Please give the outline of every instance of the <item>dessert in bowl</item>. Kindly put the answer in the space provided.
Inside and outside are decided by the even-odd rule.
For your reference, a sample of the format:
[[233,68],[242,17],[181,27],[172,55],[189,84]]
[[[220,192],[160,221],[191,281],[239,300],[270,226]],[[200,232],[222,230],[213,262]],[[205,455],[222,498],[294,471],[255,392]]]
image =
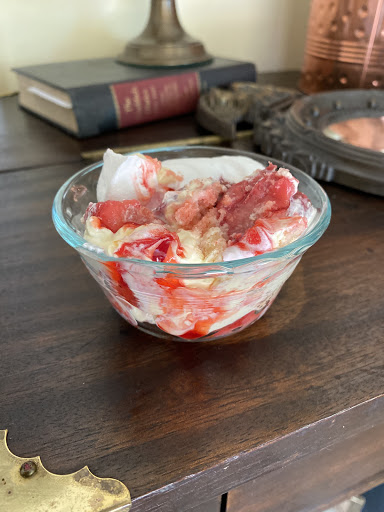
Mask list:
[[118,313],[132,325],[155,336],[179,340],[204,340],[222,337],[246,328],[260,318],[271,305],[284,283],[292,273],[305,251],[320,238],[329,224],[331,212],[328,198],[321,186],[301,170],[257,154],[223,148],[191,146],[168,148],[145,151],[141,154],[117,155],[108,150],[103,161],[87,167],[70,178],[57,192],[53,207],[53,220],[57,230],[67,243],[77,250],[84,263]]

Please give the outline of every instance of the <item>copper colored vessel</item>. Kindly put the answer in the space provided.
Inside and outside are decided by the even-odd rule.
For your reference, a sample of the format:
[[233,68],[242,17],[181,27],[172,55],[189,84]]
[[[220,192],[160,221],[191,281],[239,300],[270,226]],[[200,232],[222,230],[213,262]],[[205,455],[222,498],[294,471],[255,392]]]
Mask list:
[[307,36],[305,56],[299,87],[304,93],[312,93],[335,89],[360,88],[384,88],[384,0],[312,0]]

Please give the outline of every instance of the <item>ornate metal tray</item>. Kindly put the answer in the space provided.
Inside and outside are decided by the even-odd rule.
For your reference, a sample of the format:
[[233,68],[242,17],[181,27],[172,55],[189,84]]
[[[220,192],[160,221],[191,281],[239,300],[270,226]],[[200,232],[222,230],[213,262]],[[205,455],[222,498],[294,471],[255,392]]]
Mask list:
[[255,143],[260,145],[262,152],[298,166],[315,178],[334,182],[375,194],[384,195],[384,91],[368,90],[351,90],[347,91],[322,93],[301,98],[295,102],[286,114],[279,114],[259,123],[255,123]]
[[197,121],[205,127],[225,137],[232,138],[236,137],[236,128],[241,121],[246,121],[254,126],[254,143],[262,153],[287,162],[299,167],[316,179],[332,181],[378,195],[384,195],[384,91],[376,90],[354,90],[330,92],[300,97],[297,91],[254,84],[234,83],[230,90],[213,89],[201,96],[197,112]]

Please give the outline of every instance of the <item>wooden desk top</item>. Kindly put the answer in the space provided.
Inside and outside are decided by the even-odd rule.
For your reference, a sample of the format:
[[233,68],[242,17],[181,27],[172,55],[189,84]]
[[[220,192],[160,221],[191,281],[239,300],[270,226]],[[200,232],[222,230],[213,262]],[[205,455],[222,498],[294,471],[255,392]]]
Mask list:
[[[1,246],[0,339],[0,428],[9,428],[9,447],[16,455],[28,457],[40,455],[47,470],[59,473],[73,472],[87,464],[97,476],[118,478],[129,487],[136,512],[204,510],[203,504],[250,480],[259,478],[332,449],[347,439],[357,441],[374,427],[381,429],[384,445],[384,286],[383,255],[384,199],[335,185],[325,185],[333,207],[332,223],[323,237],[306,254],[266,315],[251,328],[226,340],[203,343],[175,343],[155,339],[130,327],[114,312],[76,254],[55,232],[49,211],[58,186],[84,165],[79,155],[78,142],[62,133],[56,166],[52,165],[53,147],[27,170],[28,152],[18,161],[23,165],[0,174],[0,242]],[[18,160],[10,142],[17,138],[18,129],[17,124],[1,127],[5,162]],[[374,473],[368,462],[363,475],[367,483],[384,481],[384,474]],[[380,464],[384,468],[384,453],[377,451]],[[31,128],[31,141],[41,137]],[[19,114],[9,106],[11,119]]]

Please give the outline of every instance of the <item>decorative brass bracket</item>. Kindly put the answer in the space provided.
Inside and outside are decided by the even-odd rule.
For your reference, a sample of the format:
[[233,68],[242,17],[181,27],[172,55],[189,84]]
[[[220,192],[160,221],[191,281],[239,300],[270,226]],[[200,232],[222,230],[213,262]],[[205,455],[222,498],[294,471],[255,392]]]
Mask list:
[[39,512],[112,512],[129,511],[131,507],[130,493],[126,486],[118,480],[97,477],[91,473],[87,466],[74,473],[67,475],[56,475],[45,469],[39,456],[28,459],[15,456],[9,449],[6,442],[7,430],[0,430],[0,509],[9,512],[24,512],[28,510],[35,510]]

